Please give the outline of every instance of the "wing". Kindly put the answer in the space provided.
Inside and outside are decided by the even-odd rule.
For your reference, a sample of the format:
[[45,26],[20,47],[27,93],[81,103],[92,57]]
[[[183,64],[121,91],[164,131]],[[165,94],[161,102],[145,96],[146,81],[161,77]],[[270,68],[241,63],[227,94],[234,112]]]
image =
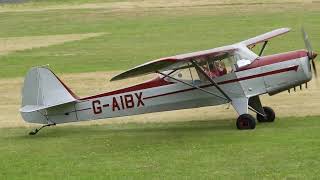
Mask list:
[[200,51],[184,54],[159,59],[137,66],[113,77],[110,81],[120,80],[123,79],[139,76],[147,74],[154,73],[158,71],[172,70],[182,66],[188,67],[189,60],[196,60],[199,62],[202,58],[204,62],[207,58],[213,58],[222,55],[226,53],[230,53],[236,50],[241,46],[251,46],[268,40],[272,38],[286,33],[291,30],[288,28],[281,28],[272,31],[238,43],[231,45],[216,48],[202,51]]
[[289,32],[290,30],[290,28],[279,28],[281,29],[277,29],[266,33],[249,39],[241,42],[239,42],[247,46],[251,46],[259,43],[264,42],[270,39],[284,34]]
[[229,45],[230,46],[225,46],[217,48],[201,51],[190,53],[173,56],[152,61],[135,67],[115,76],[109,81],[113,81],[118,80],[134,77],[143,75],[157,72],[158,71],[163,71],[170,70],[178,68],[182,66],[186,66],[187,67],[190,60],[194,59],[200,62],[200,61],[204,61],[209,58],[213,58],[229,52],[232,52],[237,49],[237,46]]

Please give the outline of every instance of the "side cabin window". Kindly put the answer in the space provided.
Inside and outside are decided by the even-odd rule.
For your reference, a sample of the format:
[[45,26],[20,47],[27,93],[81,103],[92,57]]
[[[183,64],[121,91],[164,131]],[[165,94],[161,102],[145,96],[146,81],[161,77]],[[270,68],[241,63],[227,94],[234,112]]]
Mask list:
[[164,78],[168,81],[173,81],[173,82],[177,80],[180,81],[182,81],[190,84],[197,85],[201,84],[201,80],[200,79],[199,74],[195,68],[195,67],[192,66],[191,63],[187,63],[180,66],[175,69],[170,71],[165,72],[171,77],[175,78],[173,79],[171,78]]
[[177,70],[173,73],[172,74],[171,76],[179,80],[194,84],[197,83],[195,84],[199,83],[200,80],[199,75],[195,68],[191,66],[181,69]]
[[173,77],[177,79],[186,81],[191,80],[192,80],[192,75],[190,73],[189,68],[185,68],[185,69],[178,70],[172,74],[172,78]]

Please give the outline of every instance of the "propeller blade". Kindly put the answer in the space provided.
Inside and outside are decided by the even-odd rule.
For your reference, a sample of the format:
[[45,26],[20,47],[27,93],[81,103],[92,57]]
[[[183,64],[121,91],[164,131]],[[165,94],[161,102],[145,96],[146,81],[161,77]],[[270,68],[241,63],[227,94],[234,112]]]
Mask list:
[[317,78],[317,71],[315,63],[314,58],[310,61],[312,62],[312,66],[315,77]]
[[305,46],[308,52],[308,57],[311,62],[313,71],[316,78],[317,78],[317,71],[314,59],[316,58],[317,54],[313,52],[313,51],[308,35],[304,29],[304,27],[301,28],[301,29]]
[[301,29],[303,37],[303,41],[304,39],[305,46],[308,51],[308,55],[311,60],[312,57],[312,52],[313,52],[311,44],[309,40],[308,34],[306,32],[303,27]]

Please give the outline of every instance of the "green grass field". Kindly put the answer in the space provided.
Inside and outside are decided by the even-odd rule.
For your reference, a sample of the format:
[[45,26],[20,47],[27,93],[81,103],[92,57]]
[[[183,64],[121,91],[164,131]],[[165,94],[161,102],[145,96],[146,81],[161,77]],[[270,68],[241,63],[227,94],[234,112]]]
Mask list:
[[285,13],[281,11],[275,11],[269,10],[257,13],[256,11],[246,13],[216,9],[202,7],[191,9],[159,9],[118,12],[111,12],[105,9],[55,10],[35,12],[7,12],[0,17],[0,37],[12,37],[79,33],[102,32],[110,33],[102,36],[86,40],[66,43],[62,45],[58,45],[13,53],[5,56],[0,56],[0,77],[12,77],[23,76],[31,66],[49,64],[55,71],[61,73],[70,73],[98,71],[123,70],[147,61],[166,56],[206,49],[237,42],[280,27],[290,27],[294,29],[286,36],[273,40],[265,53],[272,53],[304,48],[300,28],[304,24],[310,35],[314,48],[320,48],[320,36],[318,32],[320,21],[320,11],[306,11],[302,9],[286,9]]
[[[197,179],[318,179],[320,164],[320,117],[283,117],[278,118],[275,123],[258,124],[254,131],[237,131],[234,122],[230,119],[214,121],[215,117],[213,113],[211,120],[174,123],[123,124],[55,127],[45,129],[35,136],[27,135],[31,128],[0,128],[0,179]],[[53,5],[111,2],[120,0],[69,0],[65,1],[55,0],[48,1],[33,0],[26,4],[0,6],[0,43],[2,38],[106,32],[102,36],[45,47],[13,52],[0,56],[0,80],[23,76],[29,68],[33,66],[49,64],[54,71],[60,73],[74,73],[123,70],[156,58],[220,46],[240,41],[279,27],[291,27],[293,32],[270,42],[265,54],[304,48],[300,30],[301,24],[306,27],[315,50],[320,49],[320,3],[310,4],[306,8],[299,4],[248,5],[220,6],[179,7],[169,8],[163,7],[132,9],[113,11],[107,8],[58,9],[38,11],[20,11],[26,8],[41,8]],[[1,13],[1,8],[10,9]]]
[[239,131],[234,128],[234,124],[231,120],[215,121],[204,121],[176,123],[124,124],[126,125],[56,127],[47,129],[32,137],[27,135],[28,130],[23,128],[9,129],[0,129],[0,179],[194,179],[198,178],[203,179],[285,179],[315,179],[319,177],[320,158],[319,154],[320,148],[320,117],[307,117],[305,118],[281,118],[270,124],[259,124],[255,130],[249,131]]

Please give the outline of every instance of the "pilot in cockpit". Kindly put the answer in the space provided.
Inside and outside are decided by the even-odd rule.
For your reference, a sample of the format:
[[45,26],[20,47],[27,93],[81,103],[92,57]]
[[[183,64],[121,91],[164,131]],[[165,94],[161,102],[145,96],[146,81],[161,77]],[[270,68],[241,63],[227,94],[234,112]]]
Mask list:
[[222,61],[216,61],[214,62],[217,70],[218,70],[219,76],[221,76],[227,74],[227,70],[224,62]]
[[223,61],[216,61],[214,62],[209,64],[209,71],[208,69],[207,73],[211,78],[215,78],[226,74],[227,72],[227,70]]

